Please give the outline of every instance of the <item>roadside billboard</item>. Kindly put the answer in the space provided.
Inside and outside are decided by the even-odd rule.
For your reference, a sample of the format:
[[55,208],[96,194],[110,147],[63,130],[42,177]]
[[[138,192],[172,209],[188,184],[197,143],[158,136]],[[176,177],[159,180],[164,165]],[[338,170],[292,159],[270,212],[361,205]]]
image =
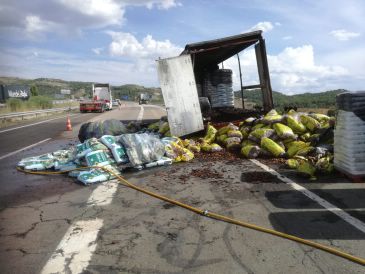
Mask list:
[[1,85],[0,96],[0,101],[3,102],[10,98],[15,98],[24,100],[28,100],[30,96],[30,87],[26,85]]

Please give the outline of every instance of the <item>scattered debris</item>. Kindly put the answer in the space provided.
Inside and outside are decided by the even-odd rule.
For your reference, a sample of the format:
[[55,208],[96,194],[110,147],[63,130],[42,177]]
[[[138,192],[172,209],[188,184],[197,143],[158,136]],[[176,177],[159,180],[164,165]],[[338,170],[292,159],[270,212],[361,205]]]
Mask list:
[[202,168],[200,169],[193,169],[190,174],[190,176],[198,177],[203,179],[207,179],[212,178],[217,179],[224,178],[223,174],[219,172],[211,170],[212,169],[206,168]]
[[[220,128],[216,128],[213,124],[208,124],[206,134],[202,137],[196,136],[189,139],[181,139],[170,135],[169,124],[164,119],[149,125],[144,128],[134,127],[127,127],[140,130],[134,133],[128,133],[115,136],[111,134],[101,136],[99,124],[95,127],[82,127],[82,136],[100,136],[99,139],[94,137],[87,139],[82,143],[73,146],[68,150],[62,150],[21,160],[17,166],[26,170],[39,171],[50,169],[62,171],[70,171],[69,176],[75,177],[86,185],[109,180],[116,177],[94,166],[101,166],[110,170],[117,174],[131,168],[137,170],[157,166],[168,165],[172,163],[192,161],[195,157],[198,161],[208,162],[222,160],[235,164],[241,158],[254,158],[259,157],[276,164],[286,164],[288,168],[296,169],[298,173],[315,180],[316,173],[329,173],[333,171],[333,131],[334,119],[323,114],[307,113],[300,113],[292,110],[282,115],[273,109],[264,116],[257,118],[251,117],[239,122],[238,126],[231,123],[225,125],[219,124]],[[194,169],[189,176],[218,179],[223,178],[223,174],[212,170],[208,166],[201,169]],[[184,174],[179,177],[182,182],[187,182],[188,176]],[[120,129],[119,125],[112,121],[112,127]],[[82,171],[75,169],[86,166],[90,168]]]

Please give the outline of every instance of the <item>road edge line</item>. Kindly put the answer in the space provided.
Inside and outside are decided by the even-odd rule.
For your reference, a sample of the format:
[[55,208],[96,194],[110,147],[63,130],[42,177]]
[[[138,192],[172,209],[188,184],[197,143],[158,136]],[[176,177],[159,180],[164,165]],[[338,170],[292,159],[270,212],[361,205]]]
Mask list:
[[49,259],[43,267],[40,273],[44,274],[53,273],[66,273],[68,269],[72,273],[82,273],[87,267],[97,246],[96,240],[99,232],[103,225],[103,220],[96,217],[95,219],[81,220],[74,223],[70,226]]
[[47,141],[51,140],[53,138],[48,138],[43,140],[28,146],[22,148],[12,152],[4,155],[2,156],[0,156],[0,160],[2,160],[6,158],[16,154],[23,151],[34,147],[38,145]]
[[355,218],[346,212],[320,197],[304,187],[296,183],[289,178],[281,174],[264,164],[254,159],[250,159],[250,161],[273,175],[275,175],[278,179],[282,181],[294,189],[300,192],[326,209],[339,217],[343,220],[362,232],[365,233],[365,223]]
[[142,106],[140,106],[140,111],[137,117],[137,121],[142,121],[144,113],[144,107]]
[[12,131],[14,130],[23,128],[31,126],[40,124],[55,120],[67,117],[67,116],[72,117],[80,114],[72,114],[70,115],[65,115],[60,117],[54,118],[47,120],[41,121],[36,123],[20,126],[13,128],[2,130],[0,130],[0,134],[1,133]]

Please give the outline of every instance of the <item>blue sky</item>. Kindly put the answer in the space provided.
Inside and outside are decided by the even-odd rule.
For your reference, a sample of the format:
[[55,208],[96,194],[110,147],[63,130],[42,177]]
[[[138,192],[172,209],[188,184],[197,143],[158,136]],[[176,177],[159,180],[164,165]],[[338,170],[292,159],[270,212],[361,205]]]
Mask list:
[[[266,41],[269,66],[273,89],[289,94],[324,91],[331,89],[344,88],[352,90],[364,89],[365,71],[365,23],[365,1],[288,1],[237,1],[131,0],[35,0],[31,1],[9,0],[1,0],[0,5],[0,75],[33,78],[45,77],[79,81],[106,82],[114,84],[125,84],[130,83],[148,86],[159,86],[154,59],[178,55],[186,44],[233,35],[252,30],[261,29]],[[253,49],[240,53],[244,84],[253,84],[258,81]],[[224,66],[233,69],[235,87],[238,88],[237,59],[225,61]]]

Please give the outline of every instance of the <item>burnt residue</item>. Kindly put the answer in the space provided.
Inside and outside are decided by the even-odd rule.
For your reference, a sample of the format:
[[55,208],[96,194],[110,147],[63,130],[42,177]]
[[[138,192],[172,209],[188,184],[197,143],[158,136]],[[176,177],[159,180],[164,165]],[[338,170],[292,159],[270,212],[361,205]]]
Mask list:
[[241,173],[241,180],[242,182],[255,183],[281,183],[281,182],[276,176],[264,171],[249,171]]

